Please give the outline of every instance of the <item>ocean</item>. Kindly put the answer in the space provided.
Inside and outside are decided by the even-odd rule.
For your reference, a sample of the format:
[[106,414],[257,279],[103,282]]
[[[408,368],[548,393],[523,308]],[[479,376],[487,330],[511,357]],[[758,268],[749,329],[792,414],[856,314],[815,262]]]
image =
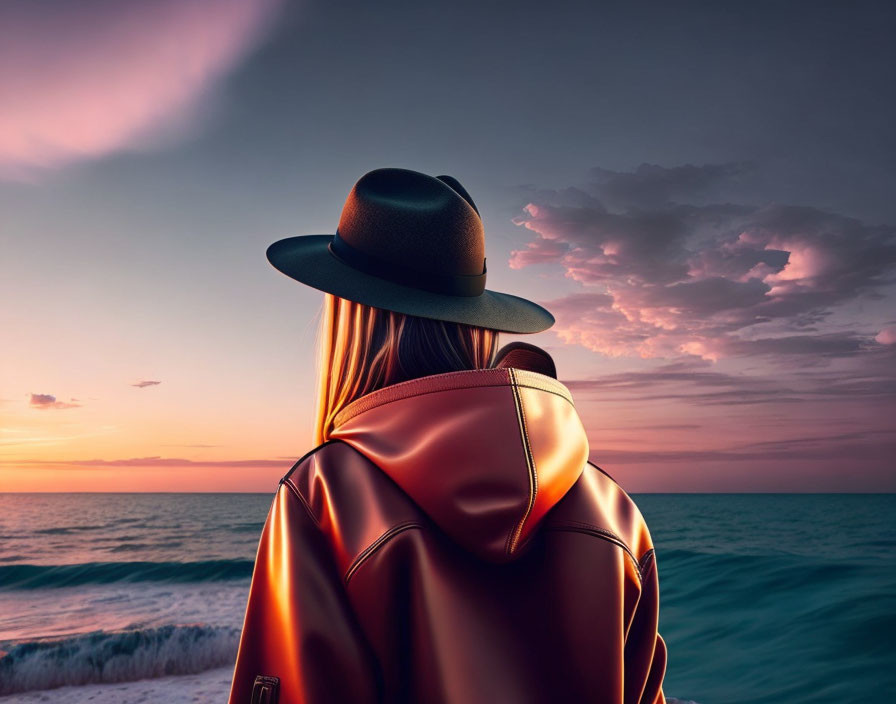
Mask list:
[[[268,494],[0,494],[0,702],[218,702],[226,699],[258,539],[272,496]],[[647,521],[655,543],[661,594],[659,630],[668,645],[669,659],[664,688],[667,697],[704,704],[788,704],[896,701],[896,494],[632,494]]]

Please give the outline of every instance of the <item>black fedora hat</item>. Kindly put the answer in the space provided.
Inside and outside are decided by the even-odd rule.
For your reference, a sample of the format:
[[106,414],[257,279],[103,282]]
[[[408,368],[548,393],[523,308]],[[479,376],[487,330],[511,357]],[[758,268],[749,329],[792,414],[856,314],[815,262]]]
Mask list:
[[406,314],[478,326],[513,333],[534,333],[548,329],[555,320],[545,308],[523,298],[486,289],[484,229],[475,203],[460,183],[450,176],[434,177],[408,169],[380,168],[369,172],[359,179],[348,195],[335,233],[289,237],[270,244],[266,251],[269,262],[284,274],[313,288],[353,301]]

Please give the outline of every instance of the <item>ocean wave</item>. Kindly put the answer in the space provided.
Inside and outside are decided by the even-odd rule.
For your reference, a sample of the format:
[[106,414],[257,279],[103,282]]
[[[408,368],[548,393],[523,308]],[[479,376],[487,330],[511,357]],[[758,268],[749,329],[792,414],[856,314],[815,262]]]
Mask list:
[[[146,629],[109,632],[99,631],[62,639],[29,641],[5,646],[9,651],[0,650],[0,696],[55,689],[59,687],[95,684],[109,684],[193,674],[232,665],[236,657],[241,629],[200,624],[186,624]],[[699,704],[695,701],[666,697],[667,704]]]
[[247,578],[251,577],[254,562],[250,560],[210,560],[191,562],[97,562],[63,565],[38,565],[28,564],[0,565],[0,589],[35,589],[121,582],[145,582],[150,581],[173,582],[200,582]]
[[40,535],[68,535],[91,531],[104,530],[108,530],[110,526],[105,523],[100,525],[86,525],[64,526],[57,526],[34,530],[33,533]]
[[198,624],[169,625],[156,628],[113,632],[100,631],[57,640],[38,640],[7,645],[5,653],[0,650],[0,696],[36,690],[43,690],[70,685],[123,682],[174,675],[192,674],[232,664],[235,660],[241,629]]

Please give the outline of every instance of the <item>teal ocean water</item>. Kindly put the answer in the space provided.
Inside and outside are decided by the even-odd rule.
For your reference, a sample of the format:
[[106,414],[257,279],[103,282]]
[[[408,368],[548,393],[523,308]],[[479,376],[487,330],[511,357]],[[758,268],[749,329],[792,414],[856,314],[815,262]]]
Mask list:
[[896,527],[896,494],[652,494],[633,495],[648,523],[655,543],[661,592],[660,631],[670,648],[664,692],[702,703],[791,704],[896,701]]
[[[661,593],[660,631],[669,647],[669,661],[664,688],[668,697],[708,704],[778,704],[783,703],[896,701],[896,495],[754,494],[634,494],[655,541]],[[212,670],[233,663],[258,538],[272,497],[267,494],[0,494],[0,697],[76,684],[132,681]]]

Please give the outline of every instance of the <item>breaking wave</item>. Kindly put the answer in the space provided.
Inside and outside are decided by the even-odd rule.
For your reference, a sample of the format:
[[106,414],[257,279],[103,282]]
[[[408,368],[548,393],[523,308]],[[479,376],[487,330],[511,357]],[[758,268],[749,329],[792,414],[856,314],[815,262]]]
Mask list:
[[99,631],[62,639],[30,641],[5,646],[6,651],[0,651],[0,696],[34,690],[43,690],[70,685],[123,682],[199,672],[232,664],[235,660],[240,631],[236,628],[192,624],[188,625],[169,625],[155,628],[114,632]]

